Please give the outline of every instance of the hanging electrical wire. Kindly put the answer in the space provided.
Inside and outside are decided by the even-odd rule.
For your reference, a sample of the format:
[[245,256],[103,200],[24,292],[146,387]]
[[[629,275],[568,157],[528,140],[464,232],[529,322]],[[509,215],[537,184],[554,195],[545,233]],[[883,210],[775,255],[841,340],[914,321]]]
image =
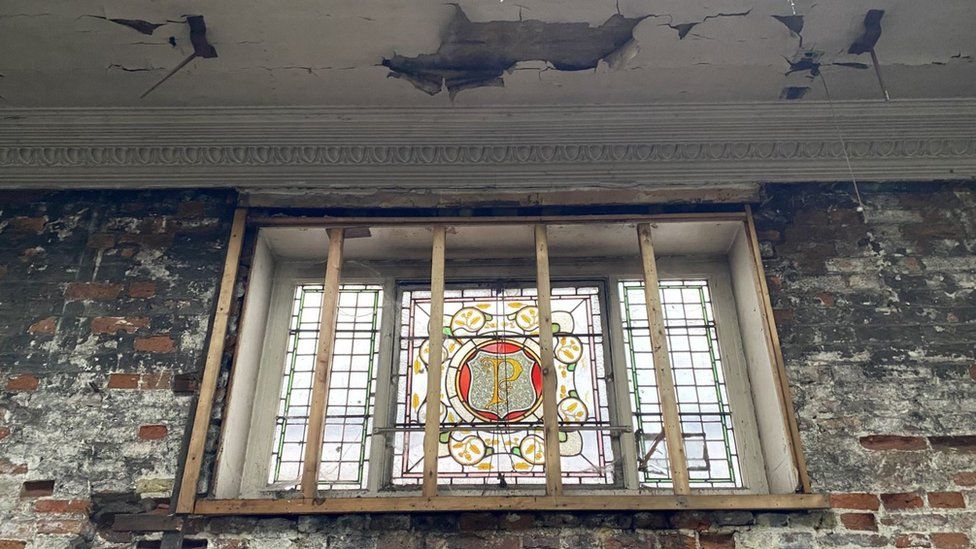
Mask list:
[[820,78],[824,88],[833,124],[839,140],[841,144],[843,153],[851,180],[857,203],[857,211],[862,214],[862,218],[866,221],[865,208],[860,192],[845,138],[837,118],[826,77],[823,71],[820,71]]

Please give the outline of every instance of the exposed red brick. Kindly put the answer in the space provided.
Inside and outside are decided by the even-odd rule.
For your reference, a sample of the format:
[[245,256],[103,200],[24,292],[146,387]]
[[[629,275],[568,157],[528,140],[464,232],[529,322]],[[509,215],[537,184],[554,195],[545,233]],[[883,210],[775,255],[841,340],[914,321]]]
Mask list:
[[135,389],[139,388],[140,374],[111,373],[109,377],[107,388],[112,389]]
[[[974,364],[970,366],[969,373],[971,378],[975,381],[976,381],[976,364]],[[3,273],[2,271],[2,267],[0,267],[0,276],[1,278]]]
[[53,534],[57,535],[80,534],[84,532],[89,524],[89,520],[67,519],[59,519],[55,520],[44,520],[36,522],[38,534]]
[[871,450],[893,450],[912,451],[925,449],[927,447],[925,438],[916,436],[882,435],[872,435],[860,437],[860,443],[862,447]]
[[769,230],[765,230],[757,231],[756,235],[758,240],[763,241],[782,242],[782,235],[778,230]]
[[774,309],[773,312],[774,319],[777,324],[791,324],[794,320],[794,309]]
[[912,492],[906,493],[893,493],[881,494],[881,499],[886,509],[890,510],[911,509],[923,507],[923,500],[919,494]]
[[963,494],[959,492],[930,492],[928,495],[929,506],[933,508],[963,508],[966,506]]
[[734,535],[730,534],[700,534],[699,541],[701,549],[733,549],[736,547]]
[[178,208],[177,215],[184,218],[198,218],[203,217],[205,210],[205,206],[203,202],[197,201],[185,201],[180,204]]
[[932,533],[930,537],[934,547],[940,549],[967,549],[971,547],[968,535],[964,533]]
[[27,331],[31,334],[51,334],[55,333],[57,325],[57,318],[53,316],[50,316],[45,318],[37,320],[37,321],[30,325]]
[[917,533],[912,533],[908,534],[904,534],[896,536],[893,541],[896,548],[926,548],[931,547],[931,543],[926,535]]
[[704,531],[708,530],[711,526],[711,522],[705,514],[697,512],[680,512],[671,517],[671,524],[674,528]]
[[194,394],[198,390],[199,384],[196,374],[179,374],[173,377],[172,388],[173,392],[177,394]]
[[92,333],[97,334],[115,334],[121,331],[131,334],[141,328],[145,328],[149,326],[149,317],[112,317],[96,317],[92,318],[90,328]]
[[0,426],[0,440],[1,440],[9,436],[11,432],[9,428]]
[[772,275],[767,277],[767,287],[770,293],[777,293],[781,291],[782,287],[782,278],[777,275]]
[[25,474],[28,470],[27,465],[22,463],[15,463],[5,458],[0,458],[0,474],[8,475]]
[[172,377],[170,373],[164,371],[162,372],[146,373],[141,376],[140,388],[146,390],[168,389],[171,385]]
[[23,233],[33,233],[38,234],[42,232],[47,221],[47,217],[31,217],[19,216],[10,220],[9,226],[12,231]]
[[958,485],[967,487],[976,486],[976,471],[971,471],[969,472],[964,472],[956,473],[953,477],[953,481]]
[[167,353],[175,351],[175,345],[173,339],[168,335],[159,335],[142,338],[138,338],[134,340],[134,349],[141,352],[162,353]]
[[22,486],[21,497],[47,497],[53,495],[55,484],[55,480],[34,480],[30,481],[25,481]]
[[818,298],[825,307],[833,307],[835,303],[835,298],[833,294],[825,292],[823,292],[818,295]]
[[878,529],[874,514],[870,513],[845,513],[840,515],[840,519],[843,525],[849,530],[870,531],[877,531]]
[[37,377],[29,374],[20,374],[9,378],[6,385],[6,389],[9,391],[22,392],[31,392],[36,390],[39,385],[39,381]]
[[118,298],[122,290],[122,285],[113,283],[79,282],[73,282],[68,284],[63,297],[69,300],[112,300]]
[[90,235],[87,241],[86,246],[90,248],[102,249],[114,247],[116,242],[115,236],[113,234],[103,233],[99,233]]
[[26,545],[27,541],[20,540],[0,539],[0,549],[23,549]]
[[948,436],[928,437],[933,449],[940,450],[948,450],[969,453],[976,453],[976,435],[967,435],[963,436]]
[[75,499],[70,500],[50,499],[44,499],[42,500],[37,500],[34,505],[34,510],[39,513],[56,513],[60,514],[75,513],[88,513],[90,506],[90,502],[85,500]]
[[156,292],[156,282],[134,282],[129,285],[128,293],[131,298],[149,298],[154,296]]
[[173,234],[124,234],[119,236],[118,240],[120,244],[135,244],[145,248],[154,248],[156,249],[167,248],[172,245],[173,239]]
[[846,493],[842,494],[830,494],[830,504],[832,508],[867,510],[878,510],[880,506],[880,501],[877,495],[865,493]]
[[138,438],[145,440],[158,440],[163,438],[168,434],[168,429],[166,425],[158,424],[153,425],[143,425],[139,427],[138,434]]
[[460,514],[458,518],[458,526],[459,530],[465,532],[486,530],[495,528],[495,517],[490,513],[484,513],[471,512]]

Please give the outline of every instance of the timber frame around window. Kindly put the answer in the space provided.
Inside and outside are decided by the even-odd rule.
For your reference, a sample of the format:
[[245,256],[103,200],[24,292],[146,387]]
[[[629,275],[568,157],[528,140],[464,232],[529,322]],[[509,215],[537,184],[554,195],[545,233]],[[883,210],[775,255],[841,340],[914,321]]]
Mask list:
[[[247,208],[236,209],[189,442],[179,486],[176,513],[212,515],[495,510],[533,510],[810,509],[827,507],[827,497],[811,493],[792,404],[792,400],[771,308],[750,208],[737,212],[644,215],[536,216],[441,218],[357,218],[269,217],[249,216]],[[551,322],[548,225],[555,223],[621,222],[636,223],[648,314],[673,487],[672,495],[650,494],[564,494],[560,475],[557,415],[553,397],[543,398],[543,431],[546,442],[545,495],[438,495],[437,460],[428,457],[436,454],[439,429],[436,412],[426,414],[423,482],[419,494],[398,494],[364,497],[333,497],[316,491],[330,372],[345,230],[349,228],[414,225],[432,228],[431,265],[432,322],[443,308],[445,240],[448,226],[483,223],[534,225],[541,360],[543,368],[543,395],[555,394]],[[789,452],[800,483],[796,494],[732,494],[696,493],[690,486],[667,347],[664,336],[664,323],[658,291],[658,276],[652,234],[658,224],[690,221],[735,221],[743,224],[753,263],[755,289],[760,302],[759,313],[765,328],[765,346],[774,370],[774,383],[788,434]],[[311,401],[310,420],[298,498],[290,499],[210,499],[198,497],[197,491],[245,230],[249,225],[257,227],[327,227],[330,247],[324,280],[323,305]],[[436,380],[441,367],[440,344],[431,343],[430,368]],[[427,403],[437,403],[438,384],[430,384]],[[430,327],[432,341],[442,332]]]

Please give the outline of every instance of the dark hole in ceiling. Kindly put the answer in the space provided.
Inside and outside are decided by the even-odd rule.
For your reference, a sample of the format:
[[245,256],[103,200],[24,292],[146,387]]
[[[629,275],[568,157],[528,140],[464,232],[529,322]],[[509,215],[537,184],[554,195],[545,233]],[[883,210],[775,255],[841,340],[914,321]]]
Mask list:
[[145,35],[152,35],[156,29],[166,24],[167,23],[153,23],[148,21],[135,19],[109,18],[103,16],[89,15],[89,17],[105,20],[111,22],[131,28]]
[[595,68],[599,62],[623,48],[633,39],[633,29],[644,17],[628,18],[616,13],[600,26],[593,27],[586,23],[549,23],[536,20],[512,21],[471,22],[459,6],[454,5],[454,14],[444,30],[440,46],[435,53],[408,57],[397,55],[383,60],[382,64],[391,70],[389,76],[407,80],[417,88],[431,95],[439,93],[445,86],[452,96],[465,89],[486,86],[503,86],[502,74],[523,61],[545,61],[557,70],[576,71]]
[[874,47],[882,34],[881,20],[885,12],[882,10],[872,9],[867,12],[864,21],[864,25],[865,31],[858,39],[853,42],[848,51],[851,54],[860,54],[870,52]]

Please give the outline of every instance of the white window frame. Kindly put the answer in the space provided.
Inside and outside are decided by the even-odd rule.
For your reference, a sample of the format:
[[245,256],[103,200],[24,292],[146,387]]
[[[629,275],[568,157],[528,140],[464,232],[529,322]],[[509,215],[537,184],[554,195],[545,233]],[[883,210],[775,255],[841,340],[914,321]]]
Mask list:
[[[409,494],[395,495],[383,488],[389,469],[385,444],[378,444],[375,434],[371,450],[369,484],[366,491],[342,490],[322,492],[323,501],[303,498],[289,500],[259,485],[266,482],[270,453],[270,430],[259,426],[252,432],[250,425],[259,415],[270,415],[273,427],[274,410],[266,414],[268,402],[277,403],[284,357],[258,352],[260,360],[255,359],[256,338],[239,339],[234,368],[228,390],[227,412],[218,451],[215,499],[197,499],[196,495],[179,497],[178,512],[221,514],[287,512],[403,511],[485,509],[554,509],[789,508],[822,508],[827,499],[809,491],[792,413],[784,403],[788,393],[760,263],[754,229],[747,214],[715,214],[714,219],[743,222],[724,261],[725,276],[701,265],[708,262],[656,258],[661,279],[707,279],[713,296],[713,306],[737,440],[744,489],[695,489],[690,496],[658,495],[660,488],[640,488],[636,480],[636,450],[632,433],[620,436],[617,457],[624,460],[623,490],[602,491],[600,496],[577,499],[576,493],[595,491],[590,486],[569,490],[566,501],[550,496],[506,499],[506,493],[480,500],[466,496],[439,495],[421,500]],[[590,265],[576,271],[575,279],[604,280],[601,298],[604,307],[605,347],[613,355],[608,362],[614,369],[611,392],[626,398],[608,396],[619,417],[631,419],[629,389],[621,390],[620,381],[627,387],[617,282],[621,279],[641,279],[638,269],[633,276],[622,270],[618,276],[606,276],[606,269],[589,276]],[[275,290],[248,288],[240,335],[261,333],[261,347],[274,348],[276,321],[284,326],[291,313],[288,309],[298,277],[285,284],[283,277],[275,275]],[[377,377],[375,428],[386,424],[393,409],[391,383],[382,382],[390,378],[395,360],[395,336],[399,331],[399,294],[395,280],[386,279],[384,283],[383,323]],[[259,237],[250,274],[273,272],[285,266]],[[755,429],[739,417],[775,407],[778,399],[783,410],[781,416],[759,420]],[[753,382],[752,393],[771,388],[764,404],[740,396],[749,394],[750,376],[765,376],[759,389]],[[265,391],[267,396],[248,399],[233,396],[236,392],[255,391],[256,386],[264,387],[272,375],[264,370],[274,371],[273,391]],[[194,424],[188,459],[198,461],[203,444],[198,421]],[[749,321],[762,320],[759,329],[748,332],[731,328],[742,314],[750,315]],[[345,268],[341,282],[377,284],[375,279],[358,277],[355,268]],[[768,430],[771,425],[776,432],[774,442],[750,440],[749,434]],[[196,463],[184,474],[181,486],[185,489],[199,474]],[[249,315],[259,319],[262,307],[265,320],[269,314],[283,320],[269,321],[248,320],[248,310],[259,312]],[[315,273],[299,279],[321,285],[321,274]],[[326,500],[342,500],[349,496],[375,496],[353,498],[358,502],[328,504]],[[229,274],[226,270],[221,289],[221,302],[229,293],[225,286]],[[247,410],[248,426],[242,426],[240,409]],[[202,398],[212,396],[215,387],[204,387]],[[708,219],[710,214],[691,215],[688,220]],[[250,442],[252,433],[256,433],[267,442]],[[228,269],[236,257],[233,249],[227,260]],[[752,465],[765,462],[766,474]],[[287,286],[286,298],[268,296],[282,294],[282,286]],[[631,215],[612,222],[634,222]],[[575,219],[559,218],[558,223],[576,223]],[[505,219],[509,224],[523,224],[527,221]],[[225,481],[224,477],[237,475],[238,481]],[[207,372],[211,370],[213,362],[208,355]],[[679,216],[665,222],[687,221]],[[729,284],[730,270],[738,273]],[[288,225],[278,218],[272,225]],[[768,356],[757,361],[759,351]],[[273,310],[285,306],[285,314]],[[258,367],[240,364],[259,362]],[[740,338],[728,336],[738,330]],[[562,281],[557,275],[553,277],[556,284]],[[746,361],[747,369],[736,366]],[[752,404],[754,411],[743,414]],[[264,459],[251,459],[262,454]],[[424,224],[410,220],[408,224]],[[262,428],[269,432],[261,436]]]

